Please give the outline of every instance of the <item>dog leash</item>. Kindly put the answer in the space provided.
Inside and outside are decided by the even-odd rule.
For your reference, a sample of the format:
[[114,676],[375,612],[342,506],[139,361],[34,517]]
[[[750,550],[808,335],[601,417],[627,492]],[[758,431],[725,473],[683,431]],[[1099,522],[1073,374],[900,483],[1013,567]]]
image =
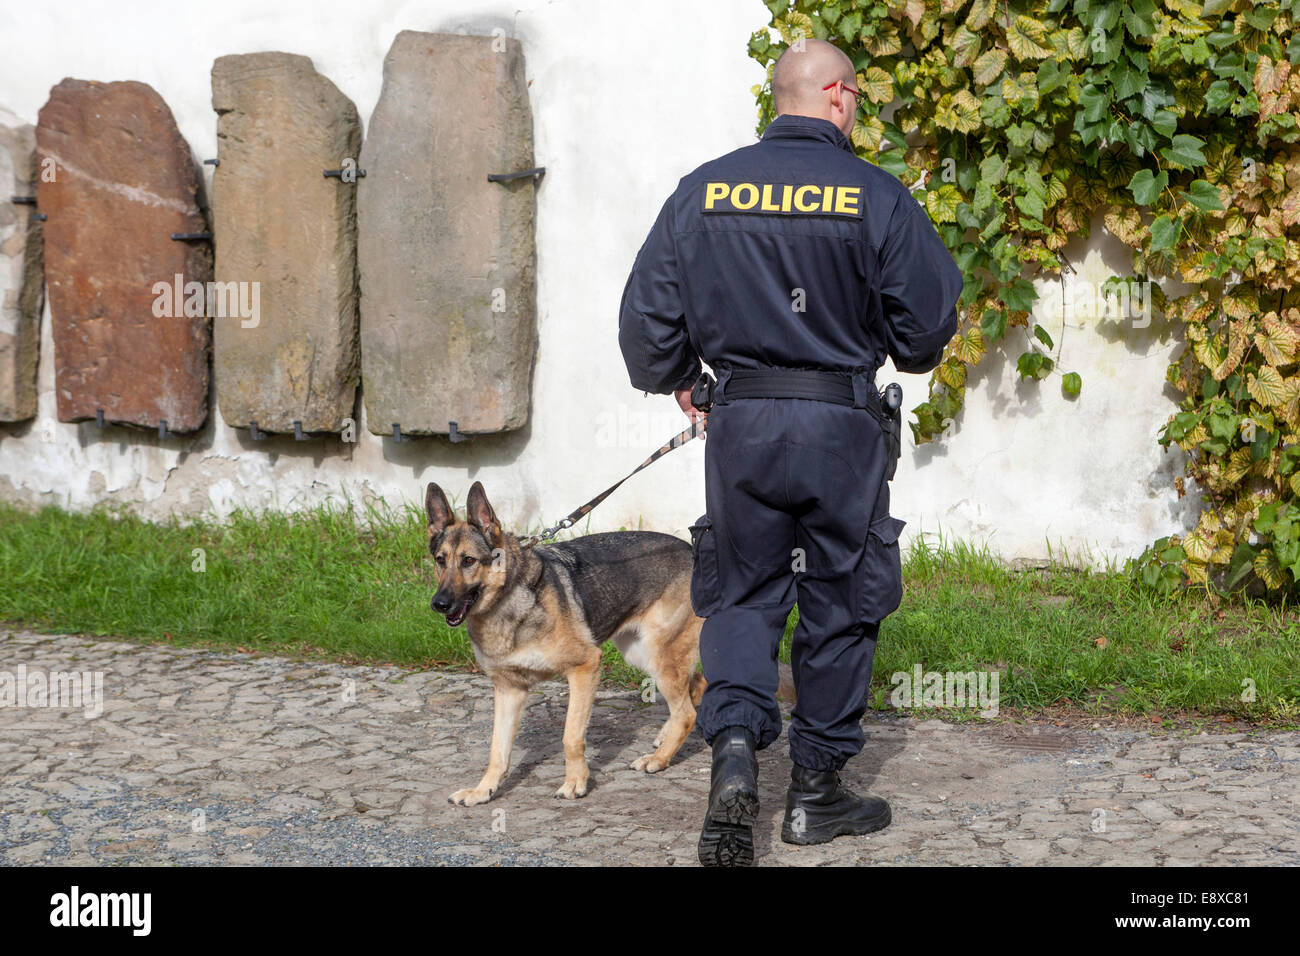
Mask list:
[[528,537],[517,535],[522,547],[526,548],[548,539],[572,526],[575,522],[589,513],[629,479],[665,455],[706,432],[707,418],[699,418],[688,428],[671,439],[652,454],[625,477],[572,512],[558,523],[550,528]]

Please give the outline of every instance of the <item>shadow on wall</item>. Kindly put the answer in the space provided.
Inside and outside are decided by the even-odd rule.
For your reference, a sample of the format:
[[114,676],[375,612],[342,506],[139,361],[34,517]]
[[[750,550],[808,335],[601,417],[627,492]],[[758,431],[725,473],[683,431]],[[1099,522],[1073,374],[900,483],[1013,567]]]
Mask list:
[[[1164,369],[1184,342],[1180,326],[1153,308],[1148,314],[1137,314],[1150,300],[1139,294],[1120,300],[1121,314],[1113,318],[1101,315],[1100,285],[1109,277],[1124,279],[1132,275],[1131,250],[1105,230],[1101,213],[1094,215],[1089,240],[1075,240],[1062,251],[1072,270],[1061,279],[1044,278],[1036,283],[1039,293],[1033,318],[1050,330],[1060,351],[1060,364],[1045,381],[1022,379],[1016,373],[1016,357],[1029,347],[1030,331],[1020,327],[1008,328],[1006,340],[993,345],[979,364],[968,371],[966,406],[941,438],[913,449],[915,465],[920,468],[949,457],[949,442],[960,439],[967,416],[975,413],[998,422],[1030,421],[1044,417],[1047,403],[1059,397],[1067,403],[1065,414],[1078,414],[1080,431],[1094,428],[1097,416],[1130,422],[1128,429],[1119,433],[1118,440],[1133,446],[1133,473],[1124,477],[1142,486],[1150,498],[1167,498],[1169,520],[1188,531],[1196,525],[1200,510],[1200,495],[1193,487],[1181,498],[1173,494],[1175,478],[1185,475],[1186,453],[1174,445],[1162,451],[1157,442],[1159,432],[1183,396],[1164,379]],[[1063,396],[1060,389],[1060,372],[1082,370],[1084,394],[1092,400],[1085,406]],[[1131,384],[1126,392],[1110,388],[1128,376],[1130,368],[1148,379],[1138,401]],[[1159,285],[1170,299],[1192,290],[1176,279],[1163,279]],[[1150,450],[1159,455],[1156,465],[1145,474],[1136,472],[1145,458],[1135,457]],[[1157,382],[1167,406],[1151,406]],[[1123,345],[1129,355],[1116,357],[1114,345]],[[1111,390],[1102,400],[1095,397],[1098,387]],[[971,398],[979,394],[979,408],[971,408]],[[1099,464],[1113,461],[1113,456],[1100,455]]]

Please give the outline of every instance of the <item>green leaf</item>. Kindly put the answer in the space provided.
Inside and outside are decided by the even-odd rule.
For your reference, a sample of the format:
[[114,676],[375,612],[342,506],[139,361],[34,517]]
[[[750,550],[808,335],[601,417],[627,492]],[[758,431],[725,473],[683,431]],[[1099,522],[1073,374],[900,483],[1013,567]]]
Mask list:
[[1133,176],[1128,185],[1129,190],[1133,193],[1135,201],[1142,206],[1148,206],[1155,202],[1159,195],[1168,186],[1168,173],[1162,170],[1157,178],[1149,169],[1141,169]]
[[1065,394],[1071,398],[1076,397],[1080,394],[1081,388],[1081,376],[1076,372],[1065,373],[1062,382],[1062,389]]
[[1048,333],[1041,325],[1035,324],[1033,332],[1036,338],[1050,349],[1054,347],[1053,341]]
[[1007,322],[1007,314],[1005,310],[997,309],[986,309],[981,318],[980,328],[986,342],[991,343],[995,342],[1002,338],[1005,333]]
[[1234,92],[1226,79],[1218,79],[1209,86],[1205,94],[1205,101],[1207,109],[1213,113],[1221,113],[1232,105],[1236,97]]
[[1155,31],[1154,19],[1156,11],[1153,0],[1130,0],[1122,5],[1122,14],[1126,30],[1132,36],[1136,38],[1150,37]]
[[908,167],[900,150],[895,149],[879,152],[876,157],[876,165],[882,169],[901,179],[908,175]]
[[1108,114],[1110,99],[1107,92],[1089,84],[1083,88],[1080,94],[1080,102],[1083,107],[1082,118],[1086,123],[1095,123],[1105,118]]
[[1054,365],[1053,359],[1038,352],[1030,351],[1021,354],[1017,361],[1017,372],[1022,379],[1041,379],[1047,377]]
[[1152,127],[1164,137],[1169,138],[1173,136],[1177,127],[1178,116],[1169,110],[1158,110],[1151,115],[1150,123]]
[[1156,252],[1173,248],[1177,242],[1181,229],[1181,221],[1167,214],[1159,217],[1153,221],[1150,228],[1151,238],[1150,252]]
[[1007,162],[1000,156],[994,154],[985,157],[980,163],[979,170],[981,180],[992,186],[1000,184],[1004,181],[1007,168]]
[[1257,6],[1241,15],[1250,26],[1259,31],[1267,31],[1271,29],[1279,11],[1274,4],[1264,3]]
[[1200,148],[1205,145],[1203,140],[1187,134],[1180,134],[1173,137],[1171,146],[1161,150],[1161,155],[1168,161],[1184,168],[1190,169],[1205,165],[1206,159]]
[[1142,90],[1148,81],[1146,71],[1137,69],[1126,58],[1117,62],[1110,72],[1110,78],[1115,97],[1119,100],[1125,100]]
[[1195,206],[1204,211],[1222,211],[1224,207],[1221,202],[1218,189],[1205,180],[1198,179],[1193,181],[1190,185],[1187,192],[1182,194]]
[[1031,282],[1024,278],[1019,278],[999,291],[999,297],[1011,311],[1029,311],[1036,299],[1036,293]]

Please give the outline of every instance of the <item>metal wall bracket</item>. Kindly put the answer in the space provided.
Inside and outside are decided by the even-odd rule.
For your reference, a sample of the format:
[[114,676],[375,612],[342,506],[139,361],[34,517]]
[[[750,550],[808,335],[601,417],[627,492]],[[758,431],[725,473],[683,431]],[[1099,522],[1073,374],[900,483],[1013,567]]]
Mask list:
[[217,158],[210,159],[203,159],[203,165],[210,165],[216,167],[220,165],[220,160]]
[[408,438],[404,438],[402,437],[399,423],[393,423],[393,432],[392,439],[395,443],[399,443],[411,440]]
[[458,423],[455,421],[449,421],[449,441],[452,443],[461,443],[469,440],[469,437],[461,434],[458,430]]
[[507,182],[527,177],[533,177],[538,180],[544,175],[546,167],[534,167],[536,168],[513,173],[508,173],[488,174],[487,179],[490,182]]
[[158,439],[163,440],[178,437],[173,433],[168,432],[166,419],[162,419],[159,424],[158,431]]
[[171,239],[178,241],[201,240],[209,240],[213,239],[213,233],[209,232],[199,232],[195,233],[175,233],[171,234]]
[[250,421],[249,425],[251,441],[262,441],[267,437],[265,433],[259,432],[256,421]]
[[[337,178],[342,179],[344,169],[338,169],[330,170],[328,169],[323,171],[324,178]],[[366,177],[366,171],[362,169],[353,170],[357,179]]]
[[[37,198],[30,196],[11,196],[11,202],[15,204],[37,206]],[[42,222],[47,221],[47,214],[36,211],[36,218]]]
[[293,420],[294,433],[295,441],[308,441],[312,437],[303,433],[301,420]]
[[104,412],[102,408],[96,408],[96,425],[102,430],[105,426]]

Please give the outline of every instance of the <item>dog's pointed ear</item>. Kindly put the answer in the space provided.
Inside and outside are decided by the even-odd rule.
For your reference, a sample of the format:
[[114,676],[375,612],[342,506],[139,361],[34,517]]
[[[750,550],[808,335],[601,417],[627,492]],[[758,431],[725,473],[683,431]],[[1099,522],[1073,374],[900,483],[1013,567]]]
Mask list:
[[500,524],[488,500],[481,482],[476,481],[471,488],[468,495],[466,508],[468,521],[492,540],[500,532]]
[[455,523],[456,519],[450,503],[441,488],[436,483],[430,482],[426,487],[425,503],[426,515],[428,526],[428,534],[430,541],[440,534],[450,525]]

